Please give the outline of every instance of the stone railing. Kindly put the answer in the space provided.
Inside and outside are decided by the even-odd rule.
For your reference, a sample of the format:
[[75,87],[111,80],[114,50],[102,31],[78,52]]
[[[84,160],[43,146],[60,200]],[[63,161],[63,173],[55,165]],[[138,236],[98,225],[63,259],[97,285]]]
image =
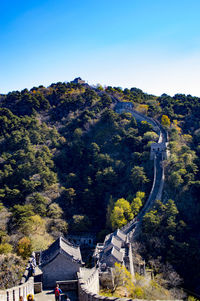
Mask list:
[[30,277],[28,281],[18,286],[10,288],[10,289],[0,291],[0,301],[19,301],[19,297],[21,296],[26,300],[27,295],[30,294],[34,294],[34,281],[33,277]]
[[[30,267],[30,263],[32,260],[32,256],[29,260],[19,285],[5,290],[0,290],[0,301],[19,301],[19,297],[21,296],[26,300],[27,295],[30,294],[34,294],[34,285],[35,287],[34,281],[34,277],[30,277],[30,272],[29,274]],[[38,285],[38,289],[39,291],[39,287]]]

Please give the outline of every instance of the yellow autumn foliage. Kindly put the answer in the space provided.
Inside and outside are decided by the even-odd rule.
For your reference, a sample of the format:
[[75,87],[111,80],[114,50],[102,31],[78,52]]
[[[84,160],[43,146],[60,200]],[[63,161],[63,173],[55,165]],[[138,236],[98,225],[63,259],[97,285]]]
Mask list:
[[166,127],[170,127],[171,122],[170,121],[169,117],[166,115],[162,115],[161,122],[162,125]]

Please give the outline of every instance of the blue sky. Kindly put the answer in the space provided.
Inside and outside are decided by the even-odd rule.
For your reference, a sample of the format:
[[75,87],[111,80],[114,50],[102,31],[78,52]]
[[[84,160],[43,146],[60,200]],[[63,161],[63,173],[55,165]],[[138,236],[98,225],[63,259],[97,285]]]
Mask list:
[[165,93],[171,94],[182,93],[200,96],[200,0],[194,0],[111,0],[25,0],[1,1],[0,12],[0,93],[28,88],[42,84],[46,87],[53,82],[64,81],[70,81],[75,77],[80,76],[91,84],[100,84],[127,87],[138,87],[146,92],[158,95]]

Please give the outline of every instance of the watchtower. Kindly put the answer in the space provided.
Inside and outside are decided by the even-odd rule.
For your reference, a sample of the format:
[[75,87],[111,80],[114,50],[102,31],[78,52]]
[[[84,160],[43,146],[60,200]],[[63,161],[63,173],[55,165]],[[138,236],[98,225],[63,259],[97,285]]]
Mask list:
[[80,78],[82,77],[79,77],[75,78],[72,82],[72,83],[77,84],[85,84],[85,81]]
[[150,159],[153,160],[154,156],[155,155],[161,153],[159,154],[163,154],[162,155],[163,160],[167,160],[169,156],[168,153],[168,148],[167,150],[168,143],[152,143],[151,146]]

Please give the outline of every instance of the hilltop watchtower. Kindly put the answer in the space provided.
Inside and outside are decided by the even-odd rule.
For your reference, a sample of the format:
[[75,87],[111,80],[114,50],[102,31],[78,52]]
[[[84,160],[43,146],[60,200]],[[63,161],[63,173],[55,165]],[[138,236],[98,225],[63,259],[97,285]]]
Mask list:
[[71,83],[78,84],[85,84],[86,82],[85,81],[80,78],[82,77],[78,77],[74,79]]

